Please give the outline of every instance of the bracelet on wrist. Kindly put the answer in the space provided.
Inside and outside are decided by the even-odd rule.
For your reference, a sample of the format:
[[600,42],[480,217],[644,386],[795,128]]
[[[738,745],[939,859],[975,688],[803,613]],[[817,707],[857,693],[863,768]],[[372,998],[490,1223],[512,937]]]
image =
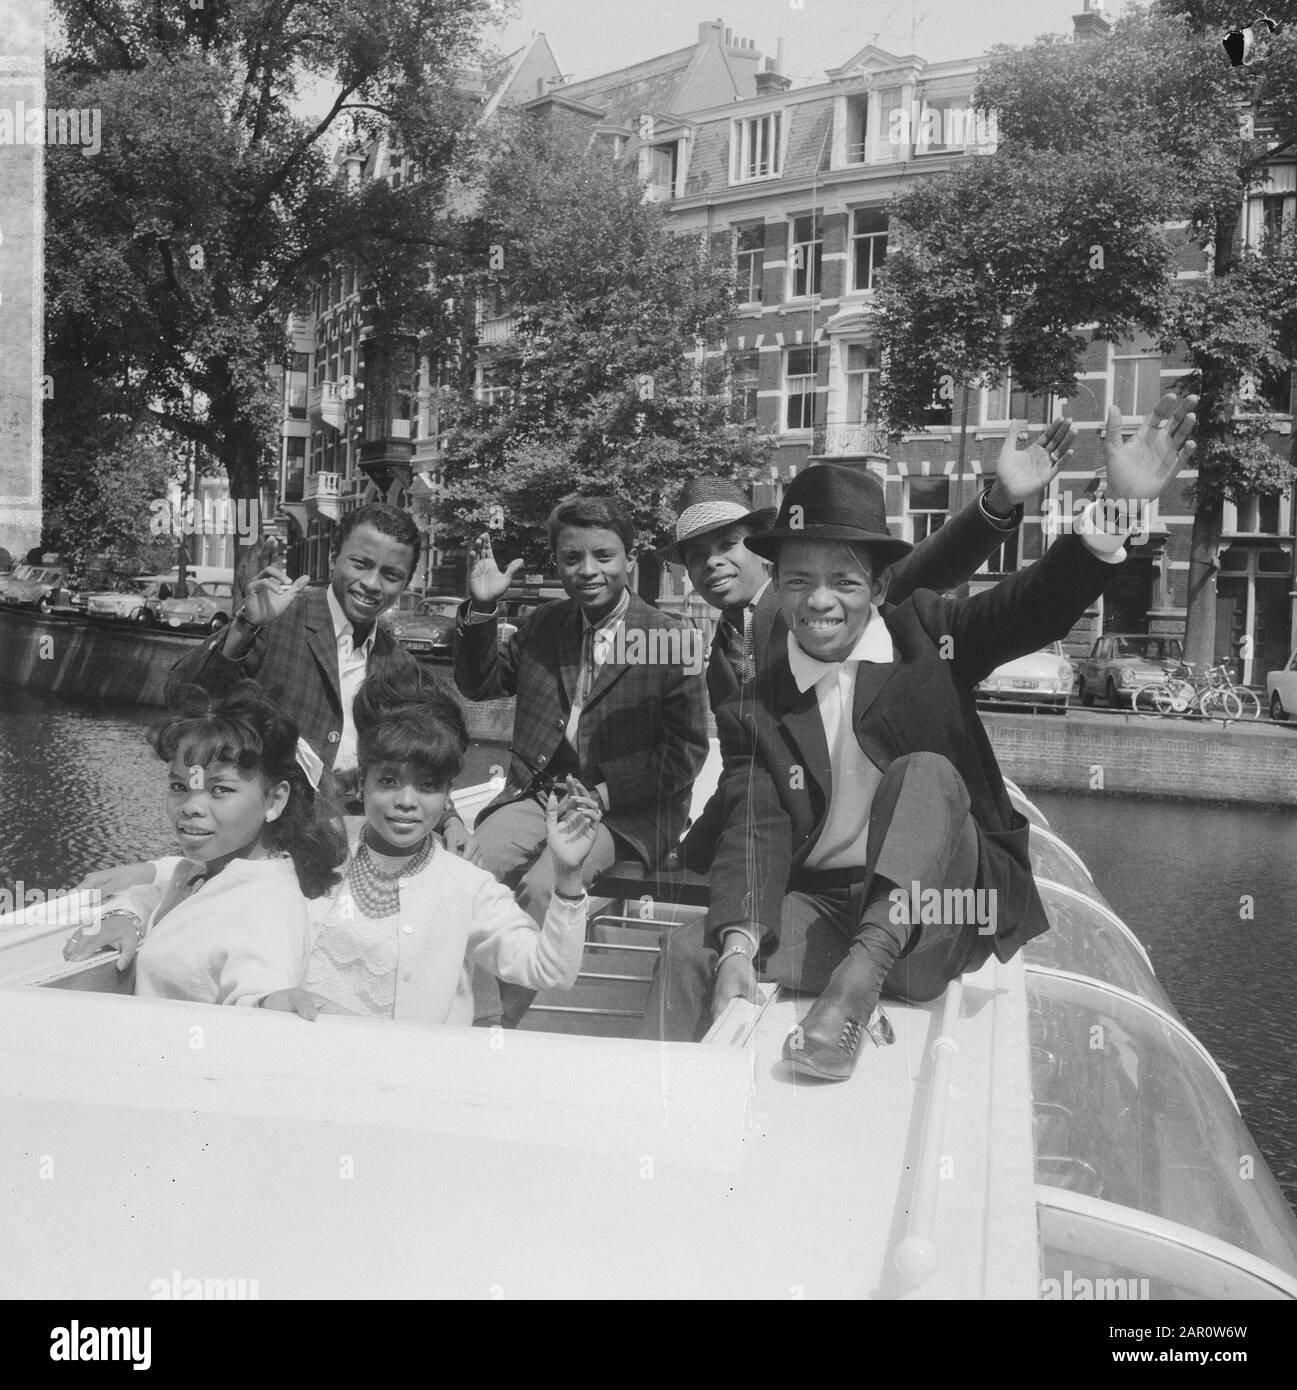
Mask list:
[[555,888],[553,891],[554,895],[566,902],[577,903],[583,901],[587,896],[584,887],[579,894],[573,895],[564,893]]
[[732,956],[741,956],[750,963],[753,961],[753,954],[748,948],[750,942],[745,945],[736,943],[726,947],[718,959],[713,973],[717,974],[726,960]]

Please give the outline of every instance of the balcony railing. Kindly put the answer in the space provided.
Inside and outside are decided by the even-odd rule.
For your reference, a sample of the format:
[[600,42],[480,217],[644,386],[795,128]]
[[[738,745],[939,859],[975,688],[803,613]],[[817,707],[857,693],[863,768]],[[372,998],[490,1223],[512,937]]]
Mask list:
[[307,393],[307,415],[313,422],[326,425],[335,430],[340,430],[345,422],[345,400],[341,383],[333,381],[326,381],[318,385],[310,386]]
[[818,426],[814,429],[812,454],[831,457],[846,455],[875,454],[887,456],[890,450],[887,430],[881,425],[871,421],[849,424],[835,424]]
[[311,513],[332,520],[337,520],[340,513],[340,501],[342,477],[340,473],[323,471],[310,475],[305,481],[303,499]]
[[517,330],[517,316],[512,314],[500,317],[484,319],[481,324],[479,338],[480,343],[484,345],[497,345],[508,341]]

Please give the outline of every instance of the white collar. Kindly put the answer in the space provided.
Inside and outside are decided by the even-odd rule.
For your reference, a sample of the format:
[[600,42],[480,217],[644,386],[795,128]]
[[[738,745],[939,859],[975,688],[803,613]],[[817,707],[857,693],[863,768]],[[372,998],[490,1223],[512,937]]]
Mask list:
[[[335,634],[335,640],[339,639],[345,634],[354,637],[354,626],[338,602],[330,584],[326,590],[327,600]],[[369,652],[372,648],[377,629],[377,618],[371,626],[369,635],[356,650]]]
[[845,665],[862,661],[890,665],[894,659],[894,649],[890,633],[882,619],[877,605],[872,605],[870,618],[849,655],[839,662],[824,662],[807,654],[797,643],[791,631],[787,638],[790,669],[800,691],[804,692],[828,676],[836,678]]

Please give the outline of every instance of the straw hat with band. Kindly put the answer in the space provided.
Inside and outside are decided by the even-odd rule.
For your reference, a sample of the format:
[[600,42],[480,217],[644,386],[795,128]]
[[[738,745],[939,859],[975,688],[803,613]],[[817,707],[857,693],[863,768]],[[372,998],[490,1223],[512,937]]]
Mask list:
[[775,508],[754,508],[743,489],[731,480],[707,477],[687,482],[680,498],[675,540],[657,551],[656,555],[662,561],[678,564],[684,564],[681,548],[690,541],[713,534],[741,521],[765,528],[775,519]]

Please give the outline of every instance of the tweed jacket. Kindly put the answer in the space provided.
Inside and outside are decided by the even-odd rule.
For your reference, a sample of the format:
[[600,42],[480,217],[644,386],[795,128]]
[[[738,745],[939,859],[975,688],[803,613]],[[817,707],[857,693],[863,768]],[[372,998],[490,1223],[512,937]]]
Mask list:
[[[1003,961],[1049,926],[1030,869],[1027,822],[1011,805],[991,745],[974,706],[973,686],[999,664],[1064,637],[1116,572],[1072,534],[1058,540],[1041,560],[977,596],[955,600],[921,589],[900,604],[881,609],[896,652],[891,666],[860,664],[851,723],[862,751],[882,771],[898,756],[927,750],[951,761],[967,788],[979,842],[978,888],[996,890],[999,927],[993,947]],[[726,925],[746,925],[765,941],[777,938],[783,898],[814,848],[826,819],[832,783],[829,756],[815,688],[799,692],[784,650],[716,714],[724,761],[720,784],[725,826],[710,874],[709,932],[715,941]]]
[[[707,753],[706,692],[700,669],[692,674],[677,660],[609,661],[599,667],[577,727],[580,776],[589,785],[607,783],[609,804],[604,823],[646,867],[655,865],[684,832],[692,786],[703,765]],[[561,749],[579,674],[583,628],[581,606],[567,598],[543,605],[522,624],[503,649],[498,646],[494,622],[467,623],[469,604],[461,606],[454,652],[455,681],[462,695],[475,700],[517,695],[509,777],[500,794],[479,814],[479,819],[526,795],[536,770],[544,774]],[[626,657],[640,644],[645,651],[684,650],[684,636],[699,634],[631,594],[625,618]]]
[[[343,723],[336,638],[327,599],[327,587],[308,588],[278,619],[257,631],[247,654],[235,662],[221,653],[228,630],[224,627],[172,666],[164,695],[171,704],[179,688],[189,683],[220,695],[242,678],[256,679],[266,693],[296,723],[301,734],[331,771],[335,760]],[[377,622],[366,674],[373,674],[387,667],[413,666],[415,659],[399,646],[383,622]]]
[[[993,524],[981,507],[980,497],[975,500],[888,568],[887,601],[897,605],[919,588],[940,592],[967,580],[1014,528]],[[760,597],[753,618],[754,656],[758,670],[783,653],[788,629],[780,613],[777,591],[772,583]],[[710,865],[724,824],[719,791],[710,798],[690,829],[682,848],[683,861],[690,870],[706,872]],[[729,656],[719,623],[707,666],[708,693],[713,712],[738,692],[740,683]],[[1015,526],[1022,513],[1019,507],[1014,514]]]

